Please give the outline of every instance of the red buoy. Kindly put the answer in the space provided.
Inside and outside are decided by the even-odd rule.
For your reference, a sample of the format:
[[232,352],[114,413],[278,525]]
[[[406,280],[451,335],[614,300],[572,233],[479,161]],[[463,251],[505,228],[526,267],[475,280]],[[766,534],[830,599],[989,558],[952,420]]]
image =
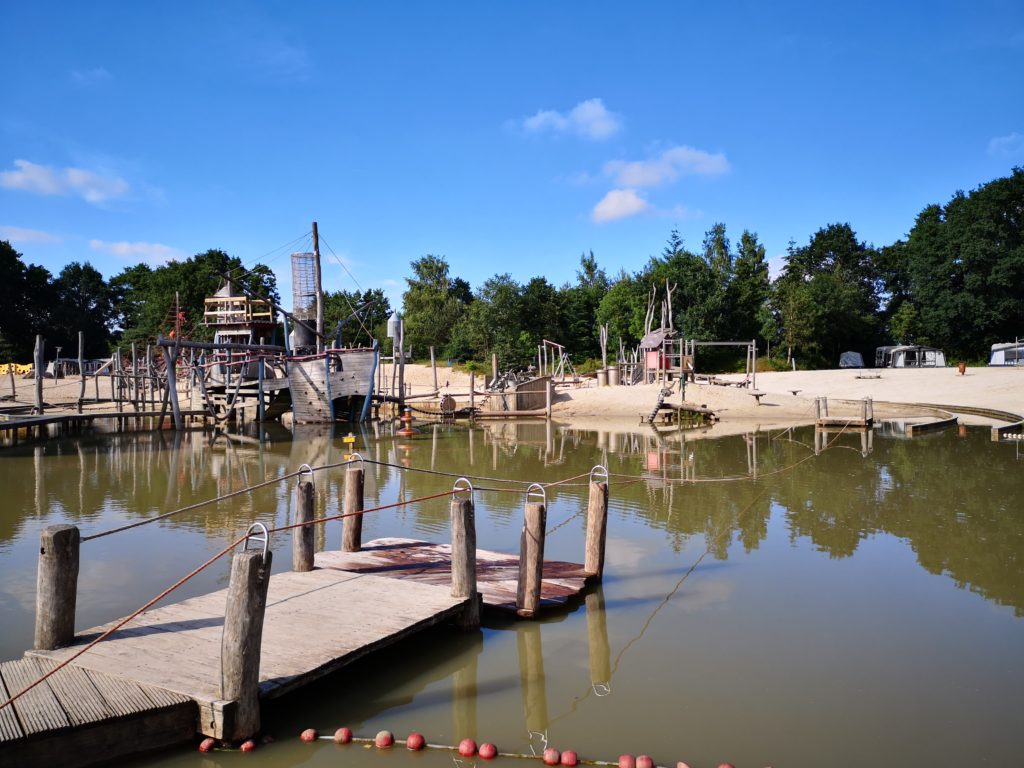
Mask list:
[[244,742],[240,745],[240,750],[243,752],[253,752],[256,748],[256,742],[251,739]]
[[562,766],[566,766],[568,768],[572,768],[578,765],[579,760],[577,752],[571,750],[567,750],[562,752],[560,761]]
[[318,737],[318,732],[314,729],[310,728],[302,731],[300,735],[300,739],[304,742],[311,742],[315,741]]
[[549,766],[555,766],[560,763],[561,753],[557,749],[549,747],[544,750],[543,755],[543,762]]
[[490,760],[497,756],[497,749],[494,744],[484,742],[479,747],[478,753],[481,758]]
[[469,757],[475,755],[477,751],[477,747],[476,742],[472,739],[466,738],[461,741],[458,747],[458,751],[461,756]]
[[636,768],[654,768],[654,762],[652,758],[647,755],[641,755],[637,756],[635,762]]
[[204,738],[200,743],[198,748],[200,752],[206,753],[210,752],[215,748],[217,743],[214,738]]
[[353,735],[352,730],[346,727],[341,727],[335,731],[333,739],[336,744],[347,744],[351,742]]
[[683,761],[678,761],[677,764],[676,768],[690,768],[690,767],[687,763]]
[[723,763],[718,766],[718,768],[734,768],[736,767],[732,764],[728,763]]
[[406,739],[406,746],[408,750],[418,751],[423,749],[425,745],[425,738],[421,733],[415,732],[411,732]]
[[394,737],[391,731],[385,730],[381,730],[376,734],[374,742],[377,748],[390,748],[394,743]]
[[636,762],[634,756],[627,754],[623,754],[618,759],[618,764],[619,768],[636,768]]

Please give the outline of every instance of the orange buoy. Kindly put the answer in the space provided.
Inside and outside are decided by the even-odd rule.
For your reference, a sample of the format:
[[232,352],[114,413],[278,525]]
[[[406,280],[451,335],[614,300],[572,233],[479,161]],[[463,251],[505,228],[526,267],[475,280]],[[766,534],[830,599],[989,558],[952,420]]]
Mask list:
[[544,750],[543,755],[543,762],[549,766],[554,766],[560,764],[561,754],[557,749],[549,747]]
[[335,743],[342,744],[347,744],[351,742],[353,735],[352,730],[346,727],[341,727],[336,730],[333,739]]
[[385,730],[381,730],[376,735],[374,741],[376,748],[390,748],[394,743],[394,737],[391,731]]
[[635,760],[636,768],[654,768],[654,764],[653,760],[650,756],[646,755],[638,755]]
[[458,751],[461,756],[465,756],[467,757],[475,755],[477,751],[477,747],[476,742],[472,739],[466,738],[461,741],[458,747]]
[[201,741],[198,748],[200,752],[207,753],[212,751],[216,747],[217,743],[215,739],[207,737]]
[[495,745],[491,743],[482,743],[479,748],[478,753],[481,758],[490,760],[497,756],[497,749]]
[[311,742],[315,741],[318,737],[318,732],[314,729],[310,728],[302,731],[300,735],[300,739],[304,742]]
[[253,739],[249,739],[240,745],[240,751],[245,752],[253,752],[256,748],[256,743]]
[[425,738],[421,733],[413,732],[406,737],[406,746],[408,750],[418,751],[423,749],[425,745]]
[[578,765],[578,754],[574,751],[570,750],[562,751],[560,762],[562,766],[566,766],[566,768],[572,768]]

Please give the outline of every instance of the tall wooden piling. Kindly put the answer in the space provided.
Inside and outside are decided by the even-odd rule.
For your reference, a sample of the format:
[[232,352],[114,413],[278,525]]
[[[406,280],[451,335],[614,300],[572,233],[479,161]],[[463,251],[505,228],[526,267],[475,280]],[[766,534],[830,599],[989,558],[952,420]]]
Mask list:
[[[312,571],[314,567],[315,544],[314,529],[313,525],[307,524],[293,529],[293,571],[301,572]],[[314,516],[314,509],[315,487],[312,475],[307,478],[300,476],[296,489],[296,510],[293,522],[298,525],[312,521]]]
[[240,741],[256,735],[260,731],[259,679],[262,633],[273,552],[254,550],[239,551],[233,556],[227,598],[221,654],[222,682],[222,700],[236,703],[230,709],[226,708],[223,729],[223,738],[228,741]]
[[359,552],[361,548],[361,542],[363,515],[354,513],[361,513],[364,508],[364,469],[360,466],[350,466],[346,469],[343,512],[347,515],[343,520],[342,552]]
[[529,618],[534,616],[539,609],[543,570],[544,547],[546,520],[546,502],[528,501],[525,506],[523,527],[521,535],[521,542],[516,606],[518,615]]
[[470,409],[470,416],[472,419],[475,406],[475,372],[470,372],[470,391],[469,395]]
[[589,488],[589,493],[586,532],[585,557],[584,570],[589,579],[600,581],[603,576],[606,540],[608,504],[608,481],[591,481]]
[[430,356],[433,379],[433,389],[435,393],[438,391],[438,385],[436,361],[435,350],[434,346],[430,346]]
[[178,399],[176,370],[178,351],[177,344],[173,345],[165,345],[164,349],[167,362],[167,387],[168,397],[172,410],[176,430],[180,431],[184,429],[184,423]]
[[78,331],[78,359],[80,379],[80,386],[77,407],[77,412],[81,414],[83,406],[83,401],[85,396],[86,378],[84,367],[84,332]]
[[452,597],[470,599],[464,611],[456,618],[456,624],[463,629],[474,629],[480,627],[480,599],[477,589],[475,512],[472,497],[464,498],[453,496],[450,506],[451,530],[452,541],[451,546]]
[[34,647],[39,650],[51,650],[69,645],[73,641],[76,609],[77,584],[79,569],[80,531],[75,525],[56,525],[45,528],[40,535],[40,552],[37,577],[36,614]]
[[34,354],[34,377],[35,399],[35,413],[42,416],[44,412],[43,395],[43,379],[45,371],[44,357],[45,343],[41,335],[36,335]]

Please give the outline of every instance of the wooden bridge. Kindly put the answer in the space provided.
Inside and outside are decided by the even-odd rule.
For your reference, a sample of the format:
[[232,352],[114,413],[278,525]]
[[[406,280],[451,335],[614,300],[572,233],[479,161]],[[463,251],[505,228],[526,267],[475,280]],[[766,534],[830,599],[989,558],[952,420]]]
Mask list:
[[[299,480],[293,544],[293,571],[271,575],[272,551],[246,548],[234,553],[229,588],[147,611],[128,623],[114,622],[73,635],[79,535],[73,526],[55,526],[44,531],[41,546],[35,651],[0,666],[0,763],[23,766],[83,766],[187,742],[198,733],[234,744],[258,734],[260,702],[281,696],[443,621],[467,628],[479,627],[481,605],[532,617],[545,606],[562,604],[603,574],[608,481],[590,483],[585,564],[544,562],[546,510],[542,489],[530,487],[518,556],[477,550],[472,492],[464,480],[451,494],[452,542],[444,545],[398,538],[361,543],[362,469],[349,468],[346,477],[343,551],[313,553],[313,514],[313,478]],[[82,648],[109,631],[109,635],[82,654]],[[47,674],[33,689],[21,692]]]

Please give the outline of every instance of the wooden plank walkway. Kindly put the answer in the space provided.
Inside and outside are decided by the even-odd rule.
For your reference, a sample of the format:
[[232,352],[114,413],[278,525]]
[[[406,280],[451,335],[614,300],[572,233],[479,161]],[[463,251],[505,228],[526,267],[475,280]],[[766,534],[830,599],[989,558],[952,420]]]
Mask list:
[[[315,563],[318,568],[330,569],[435,585],[451,585],[451,545],[401,538],[380,538],[364,544],[360,552],[323,551],[316,554]],[[519,555],[477,549],[477,589],[482,595],[484,607],[504,611],[515,612],[519,567]],[[541,606],[551,606],[563,604],[584,589],[587,579],[581,564],[545,560],[543,566],[544,577],[541,586]]]
[[[89,422],[96,420],[158,418],[162,413],[158,410],[153,411],[114,411],[110,412],[86,411],[82,413],[66,412],[55,412],[48,415],[38,416],[27,416],[15,418],[8,416],[0,416],[0,431],[15,430],[26,428],[44,426],[51,424]],[[186,410],[181,413],[187,416],[196,416],[209,415],[203,410]],[[170,410],[164,414],[165,418],[171,418]]]
[[[270,580],[263,632],[260,671],[260,696],[271,699],[334,671],[375,650],[405,638],[419,630],[455,617],[468,601],[451,597],[450,583],[442,586],[325,568],[303,573],[275,573]],[[194,730],[221,739],[228,703],[221,700],[221,646],[227,590],[223,590],[148,611],[73,662],[74,667],[120,678],[186,698],[199,706]],[[73,646],[55,651],[29,651],[28,657],[61,661],[114,623],[79,634]]]

